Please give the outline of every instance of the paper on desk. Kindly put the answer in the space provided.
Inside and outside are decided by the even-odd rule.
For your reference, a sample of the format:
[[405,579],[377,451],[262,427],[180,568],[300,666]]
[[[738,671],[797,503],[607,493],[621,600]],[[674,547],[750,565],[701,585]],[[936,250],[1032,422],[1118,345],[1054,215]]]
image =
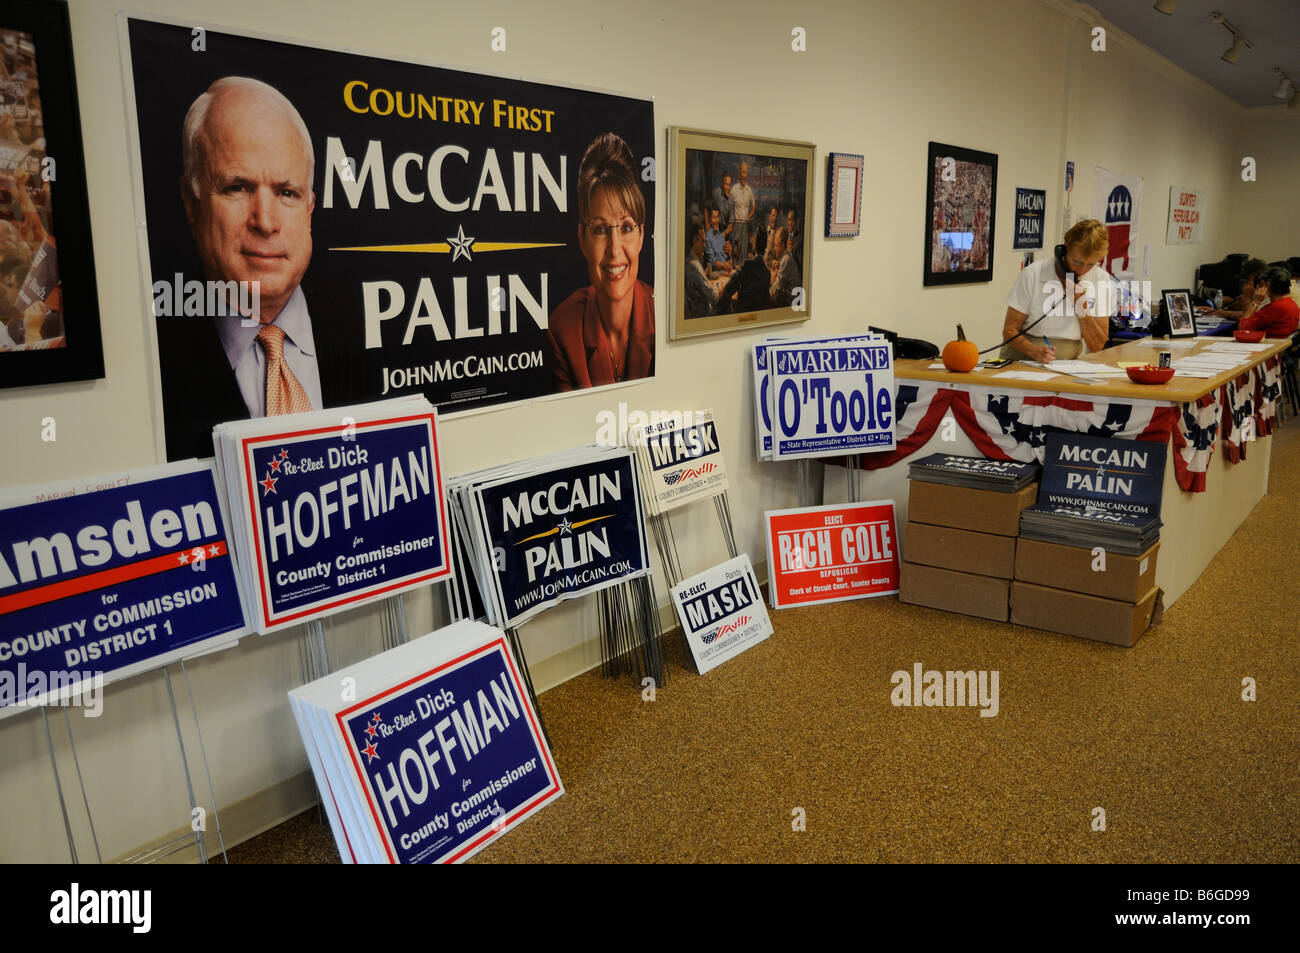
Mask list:
[[945,365],[941,362],[936,362],[928,365],[927,369],[945,369]]
[[1198,341],[1193,339],[1187,340],[1164,340],[1148,338],[1144,338],[1134,342],[1137,346],[1152,347],[1164,349],[1187,349],[1195,347]]
[[1040,372],[1036,371],[1006,371],[992,376],[999,378],[1015,380],[1038,381],[1048,381],[1059,375],[1052,373]]
[[1209,368],[1197,367],[1180,367],[1175,365],[1176,375],[1187,378],[1201,378],[1208,379],[1217,376],[1221,371]]
[[1257,352],[1268,348],[1272,345],[1267,342],[1251,343],[1231,341],[1218,341],[1209,346],[1207,350],[1229,352]]
[[1065,359],[1052,361],[1047,367],[1061,373],[1079,373],[1086,374],[1095,372],[1100,365],[1086,361]]

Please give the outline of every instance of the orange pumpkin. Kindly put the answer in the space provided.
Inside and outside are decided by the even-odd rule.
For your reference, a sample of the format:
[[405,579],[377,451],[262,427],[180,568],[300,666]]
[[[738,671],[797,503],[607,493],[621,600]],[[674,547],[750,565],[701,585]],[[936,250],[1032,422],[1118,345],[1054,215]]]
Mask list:
[[958,338],[950,342],[943,348],[941,356],[942,362],[948,370],[958,372],[970,372],[979,361],[979,354],[976,344],[966,339],[960,323],[957,327]]

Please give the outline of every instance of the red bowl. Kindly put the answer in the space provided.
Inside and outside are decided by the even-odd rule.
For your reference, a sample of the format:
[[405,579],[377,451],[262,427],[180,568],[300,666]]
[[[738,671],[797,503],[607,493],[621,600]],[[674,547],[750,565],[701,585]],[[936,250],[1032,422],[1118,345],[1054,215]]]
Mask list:
[[1242,343],[1260,343],[1264,338],[1265,332],[1261,330],[1249,331],[1237,330],[1233,332],[1235,340]]
[[1126,372],[1130,380],[1139,384],[1165,384],[1174,376],[1175,372],[1173,368],[1164,368],[1146,369],[1139,367],[1127,367]]

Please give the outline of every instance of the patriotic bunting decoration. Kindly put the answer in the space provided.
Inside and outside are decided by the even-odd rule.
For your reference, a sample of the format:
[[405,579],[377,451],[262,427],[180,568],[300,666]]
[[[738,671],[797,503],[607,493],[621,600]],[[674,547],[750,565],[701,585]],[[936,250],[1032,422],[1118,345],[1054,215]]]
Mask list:
[[990,459],[1042,463],[1047,434],[1068,431],[1100,437],[1171,443],[1177,485],[1187,492],[1204,492],[1207,468],[1215,450],[1215,441],[1222,429],[1225,456],[1233,463],[1245,458],[1245,442],[1272,434],[1280,391],[1279,361],[1272,358],[1197,401],[1180,405],[1128,399],[1106,401],[1073,395],[953,387],[925,381],[899,381],[896,392],[896,447],[892,451],[860,455],[856,461],[863,470],[882,469],[906,459],[929,443],[950,410],[955,421],[980,452]]

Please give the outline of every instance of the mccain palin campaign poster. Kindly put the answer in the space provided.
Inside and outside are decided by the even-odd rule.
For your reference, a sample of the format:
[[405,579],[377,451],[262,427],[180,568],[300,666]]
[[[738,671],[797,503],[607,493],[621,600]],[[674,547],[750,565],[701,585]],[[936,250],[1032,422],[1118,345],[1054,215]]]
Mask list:
[[132,18],[127,23],[147,233],[150,292],[157,333],[167,459],[212,456],[211,429],[216,423],[265,415],[268,378],[296,381],[313,410],[415,393],[426,395],[443,416],[655,375],[653,101],[444,69]]

